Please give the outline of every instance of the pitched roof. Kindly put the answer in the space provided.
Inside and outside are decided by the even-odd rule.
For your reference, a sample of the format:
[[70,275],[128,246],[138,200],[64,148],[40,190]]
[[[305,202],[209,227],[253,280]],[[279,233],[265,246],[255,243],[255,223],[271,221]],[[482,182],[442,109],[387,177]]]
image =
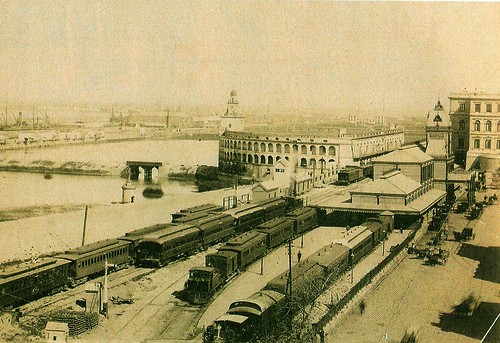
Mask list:
[[432,156],[422,151],[419,147],[415,146],[410,146],[408,147],[404,147],[382,156],[378,157],[372,159],[372,162],[377,163],[377,162],[386,163],[422,163],[433,160]]
[[399,172],[396,172],[382,177],[373,181],[367,183],[355,190],[351,191],[351,194],[368,193],[376,194],[399,195],[405,195],[405,196],[419,188],[421,185],[417,182],[407,177]]

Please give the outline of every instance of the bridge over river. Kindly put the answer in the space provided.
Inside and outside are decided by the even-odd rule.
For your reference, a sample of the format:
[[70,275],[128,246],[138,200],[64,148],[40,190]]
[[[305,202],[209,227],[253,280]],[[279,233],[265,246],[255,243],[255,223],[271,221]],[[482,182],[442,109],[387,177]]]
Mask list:
[[159,173],[159,169],[162,165],[162,162],[135,161],[126,161],[126,165],[129,167],[129,172],[130,180],[138,180],[140,173],[140,168],[142,168],[144,172],[144,181],[152,181],[152,172],[155,167]]

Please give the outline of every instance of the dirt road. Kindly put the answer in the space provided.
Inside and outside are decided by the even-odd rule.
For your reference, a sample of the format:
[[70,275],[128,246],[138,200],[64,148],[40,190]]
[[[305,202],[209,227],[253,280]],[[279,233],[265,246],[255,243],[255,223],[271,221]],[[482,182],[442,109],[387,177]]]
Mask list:
[[[339,321],[332,331],[327,334],[326,342],[399,342],[407,328],[419,330],[419,342],[480,342],[500,311],[500,271],[498,265],[500,255],[500,205],[496,204],[486,208],[482,216],[475,224],[476,239],[466,242],[445,241],[444,248],[451,252],[448,262],[444,265],[433,266],[425,265],[413,255],[409,255],[380,285],[365,297],[366,307],[364,315],[355,310]],[[459,317],[452,314],[452,307],[472,292],[479,296],[481,303],[473,315],[469,317]],[[462,214],[451,214],[448,231],[461,230],[467,222]],[[493,337],[500,337],[499,322],[488,335],[490,342],[494,342]]]

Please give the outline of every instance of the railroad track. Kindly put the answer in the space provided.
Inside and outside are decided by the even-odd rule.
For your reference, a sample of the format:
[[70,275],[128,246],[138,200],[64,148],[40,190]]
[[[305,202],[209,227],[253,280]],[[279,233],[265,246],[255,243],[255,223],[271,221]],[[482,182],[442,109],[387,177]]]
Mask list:
[[[163,286],[152,295],[148,295],[148,301],[141,305],[137,304],[134,308],[135,315],[130,317],[125,323],[120,323],[121,327],[117,330],[115,334],[109,337],[110,340],[118,339],[118,334],[123,335],[123,328],[131,328],[131,323],[135,321],[141,321],[141,316],[143,316],[143,314],[147,315],[146,320],[142,320],[144,322],[139,326],[133,326],[133,331],[137,333],[141,331],[145,328],[148,323],[148,319],[153,316],[157,314],[162,308],[161,306],[157,306],[157,307],[153,312],[155,313],[147,313],[147,309],[155,306],[155,302],[162,296],[167,292],[171,291],[171,287],[177,283],[185,278],[185,274],[180,272],[181,276],[175,278]],[[182,307],[178,307],[174,306],[174,313],[169,317],[173,318],[172,322],[176,319],[178,314],[182,311]],[[171,323],[162,331],[165,332]]]
[[[39,315],[43,315],[51,311],[63,308],[73,304],[76,298],[81,294],[85,293],[84,284],[76,287],[76,288],[50,296],[45,297],[33,302],[23,305],[18,308],[23,314]],[[109,290],[130,281],[134,278],[139,276],[143,276],[155,271],[155,270],[132,267],[129,268],[118,271],[120,272],[109,274]],[[93,280],[96,282],[102,278],[100,277]]]

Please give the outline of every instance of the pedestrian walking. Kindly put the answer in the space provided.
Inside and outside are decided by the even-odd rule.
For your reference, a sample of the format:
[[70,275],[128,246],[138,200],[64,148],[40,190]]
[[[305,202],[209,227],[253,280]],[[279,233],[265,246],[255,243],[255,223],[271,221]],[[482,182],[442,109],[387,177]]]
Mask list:
[[301,255],[301,251],[298,251],[297,255],[298,263],[300,263],[302,254]]

